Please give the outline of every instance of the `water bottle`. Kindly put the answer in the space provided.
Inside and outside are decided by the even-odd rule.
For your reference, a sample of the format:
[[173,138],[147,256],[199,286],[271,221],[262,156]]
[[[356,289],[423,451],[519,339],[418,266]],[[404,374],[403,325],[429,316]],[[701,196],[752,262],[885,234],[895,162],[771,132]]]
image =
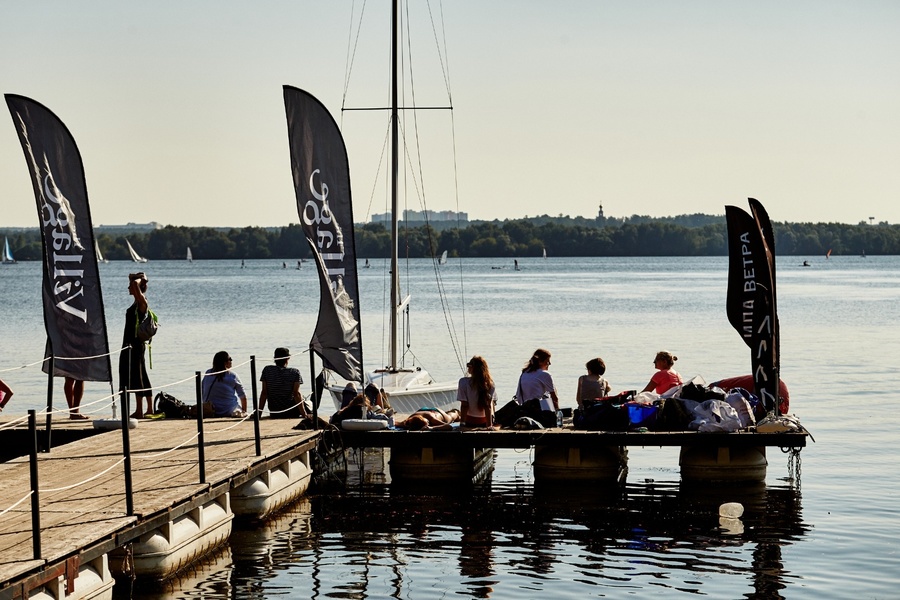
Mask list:
[[563,426],[563,414],[561,410],[557,410],[556,413],[556,419],[557,427],[562,428]]

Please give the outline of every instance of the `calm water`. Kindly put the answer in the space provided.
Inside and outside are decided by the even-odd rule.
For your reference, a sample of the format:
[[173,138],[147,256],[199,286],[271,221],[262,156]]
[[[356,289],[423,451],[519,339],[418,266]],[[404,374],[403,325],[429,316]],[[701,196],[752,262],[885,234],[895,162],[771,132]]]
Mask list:
[[[782,376],[791,389],[792,409],[816,438],[794,466],[778,449],[769,449],[768,481],[752,489],[693,489],[680,485],[676,449],[631,448],[627,486],[619,492],[535,486],[528,452],[500,451],[491,480],[471,489],[404,490],[384,484],[371,473],[378,456],[368,455],[363,477],[353,465],[348,484],[321,491],[265,525],[236,531],[229,547],[163,591],[133,590],[134,598],[289,598],[622,597],[897,598],[900,566],[900,457],[897,408],[900,305],[900,257],[779,257],[779,311],[782,328]],[[456,330],[460,358],[479,352],[488,359],[502,399],[512,395],[519,369],[535,347],[548,347],[563,405],[574,405],[575,383],[589,357],[603,356],[614,389],[640,388],[650,379],[655,351],[666,348],[679,355],[678,371],[712,380],[749,371],[749,351],[726,321],[725,258],[520,260],[521,272],[502,260],[468,260],[460,267],[452,262],[440,270],[454,319],[445,320],[429,260],[409,264],[414,359],[441,379],[457,379],[461,368],[445,332]],[[308,262],[300,271],[274,261],[185,263],[149,262],[150,302],[164,324],[153,345],[152,382],[186,401],[193,401],[193,372],[209,368],[214,352],[227,349],[241,364],[255,354],[264,365],[275,346],[288,345],[298,354],[309,343],[318,303],[317,277]],[[0,267],[0,370],[39,361],[44,347],[38,264]],[[360,269],[366,366],[371,369],[384,363],[384,262],[374,260],[371,269]],[[111,347],[119,346],[131,262],[101,265]],[[0,374],[17,392],[3,416],[46,404],[46,379],[35,366]],[[720,529],[716,509],[725,500],[744,503],[743,533]],[[109,393],[109,385],[89,384],[85,404]],[[307,354],[291,363],[308,373]],[[235,367],[248,383],[249,364]],[[64,405],[59,381],[55,403]]]

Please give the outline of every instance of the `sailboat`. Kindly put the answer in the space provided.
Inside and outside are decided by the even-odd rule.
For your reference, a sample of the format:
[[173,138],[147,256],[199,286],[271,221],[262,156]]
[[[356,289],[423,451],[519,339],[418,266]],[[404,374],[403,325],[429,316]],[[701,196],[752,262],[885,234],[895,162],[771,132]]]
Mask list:
[[547,257],[547,253],[545,248],[543,248],[542,251],[542,256],[545,260]]
[[126,244],[131,258],[134,262],[141,263],[145,263],[149,260],[141,256],[136,252],[128,240],[126,238]]
[[189,246],[188,248],[187,246],[186,257],[187,262],[192,263],[193,260],[192,256],[192,252]]
[[98,265],[100,263],[108,263],[108,260],[104,258],[101,252],[98,241],[95,238],[94,245],[95,253]]
[[2,264],[14,264],[17,262],[14,258],[9,245],[8,238],[5,237],[4,241],[4,245],[2,251]]
[[[328,110],[309,93],[289,86],[284,89],[295,188],[301,223],[317,264],[321,296],[318,322],[310,344],[311,350],[322,358],[327,380],[332,381],[329,372],[355,384],[359,393],[369,384],[387,392],[390,405],[399,414],[409,414],[423,407],[447,409],[457,405],[457,380],[440,384],[422,367],[407,368],[403,363],[401,321],[411,298],[401,296],[399,258],[399,189],[400,147],[398,120],[398,8],[395,0],[392,12],[392,54],[390,128],[391,149],[390,186],[391,239],[388,363],[385,367],[363,374],[355,245],[346,148],[340,131]],[[343,383],[327,384],[336,408],[340,408],[345,387]]]
[[448,251],[444,250],[439,259],[438,262],[441,266],[447,263]]

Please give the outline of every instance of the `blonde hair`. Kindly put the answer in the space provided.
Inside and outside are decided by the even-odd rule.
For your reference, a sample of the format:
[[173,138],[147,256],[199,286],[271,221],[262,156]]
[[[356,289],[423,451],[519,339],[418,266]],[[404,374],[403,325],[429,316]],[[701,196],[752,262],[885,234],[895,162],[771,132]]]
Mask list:
[[662,360],[666,363],[668,368],[671,368],[678,359],[678,357],[671,353],[667,351],[659,351],[656,355],[656,360]]

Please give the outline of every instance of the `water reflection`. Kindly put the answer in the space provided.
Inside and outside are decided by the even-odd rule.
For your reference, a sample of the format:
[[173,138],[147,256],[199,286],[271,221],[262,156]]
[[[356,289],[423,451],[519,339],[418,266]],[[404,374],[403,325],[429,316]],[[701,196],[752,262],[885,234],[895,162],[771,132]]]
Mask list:
[[[561,487],[487,481],[480,484],[412,489],[385,484],[358,485],[319,491],[264,524],[237,526],[226,550],[159,592],[134,593],[133,598],[269,598],[275,596],[325,598],[415,598],[453,595],[482,598],[544,592],[557,595],[632,595],[639,590],[664,589],[671,593],[725,597],[775,598],[796,582],[785,564],[781,549],[804,537],[810,528],[803,522],[799,491],[788,486],[702,487],[657,482],[606,488],[592,485]],[[719,507],[728,501],[743,504],[742,533],[720,526]]]

